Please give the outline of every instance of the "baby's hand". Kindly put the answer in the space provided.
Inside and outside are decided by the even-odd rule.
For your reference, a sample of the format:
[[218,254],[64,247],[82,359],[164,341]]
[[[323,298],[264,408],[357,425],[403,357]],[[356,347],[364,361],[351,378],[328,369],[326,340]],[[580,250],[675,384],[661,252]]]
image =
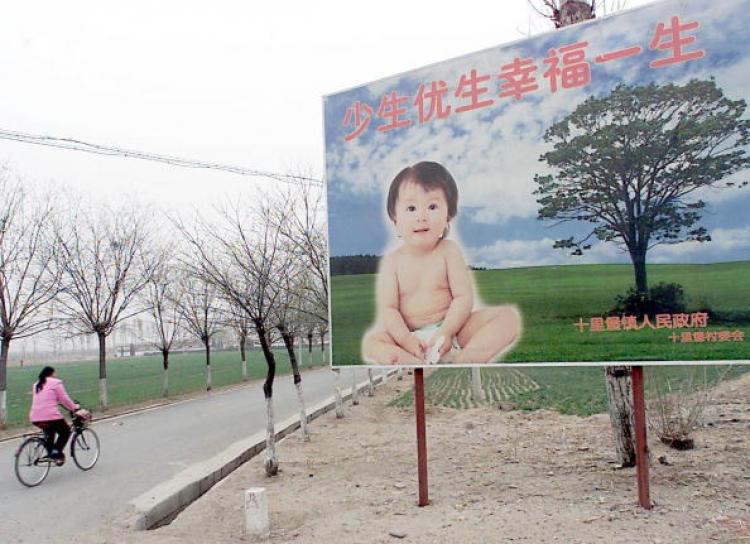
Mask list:
[[428,350],[433,348],[435,344],[439,343],[438,352],[438,359],[442,358],[452,347],[452,335],[449,335],[441,328],[434,333],[427,344],[427,348]]
[[424,355],[427,348],[426,344],[414,335],[409,335],[404,341],[401,346],[404,350],[410,353],[422,361],[424,359]]

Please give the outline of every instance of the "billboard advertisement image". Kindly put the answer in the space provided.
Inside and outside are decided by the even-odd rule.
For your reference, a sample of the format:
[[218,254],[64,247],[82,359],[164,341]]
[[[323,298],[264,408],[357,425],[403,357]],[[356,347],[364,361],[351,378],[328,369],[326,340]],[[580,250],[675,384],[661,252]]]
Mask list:
[[331,284],[332,365],[455,365],[637,362],[647,364],[745,361],[750,360],[750,186],[750,112],[746,109],[750,86],[750,13],[742,0],[710,2],[665,1],[410,71],[324,97]]

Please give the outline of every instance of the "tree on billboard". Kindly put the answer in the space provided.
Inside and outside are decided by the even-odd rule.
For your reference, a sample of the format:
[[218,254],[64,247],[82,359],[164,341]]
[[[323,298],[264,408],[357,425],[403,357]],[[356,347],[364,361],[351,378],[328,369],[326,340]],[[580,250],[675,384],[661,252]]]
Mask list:
[[682,85],[673,84],[633,86],[619,84],[608,96],[588,98],[570,114],[547,129],[544,138],[555,147],[539,158],[554,170],[553,174],[535,176],[539,220],[586,222],[592,227],[582,236],[557,240],[553,247],[571,249],[574,256],[592,248],[591,239],[615,243],[628,253],[633,265],[636,291],[648,294],[646,257],[649,250],[659,244],[675,244],[687,241],[707,242],[712,239],[706,228],[700,225],[705,205],[700,189],[715,189],[748,184],[721,181],[750,165],[745,147],[750,141],[750,121],[741,119],[747,107],[744,100],[729,100],[711,79],[706,81],[692,80]]
[[[546,131],[545,140],[555,146],[539,158],[554,170],[553,174],[536,176],[540,220],[584,222],[591,226],[582,236],[556,240],[554,247],[573,250],[574,256],[592,248],[591,239],[614,243],[629,253],[633,266],[636,295],[646,300],[648,296],[646,257],[649,250],[660,244],[674,244],[686,241],[709,242],[711,234],[699,224],[706,204],[701,198],[701,191],[747,184],[722,180],[750,165],[744,148],[748,145],[750,122],[742,119],[746,106],[745,100],[728,100],[712,79],[707,81],[694,80],[682,85],[671,84],[635,86],[619,85],[607,96],[590,98]],[[606,367],[610,414],[618,459],[623,466],[633,466],[635,462],[629,369],[624,367]]]

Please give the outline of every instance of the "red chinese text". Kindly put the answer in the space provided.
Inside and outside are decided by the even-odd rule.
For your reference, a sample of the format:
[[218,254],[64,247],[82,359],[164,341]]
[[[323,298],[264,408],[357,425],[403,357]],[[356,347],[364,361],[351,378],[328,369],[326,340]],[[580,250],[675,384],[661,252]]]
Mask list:
[[499,78],[506,81],[500,85],[501,92],[499,94],[500,97],[512,97],[519,101],[524,94],[535,91],[539,88],[533,73],[538,69],[532,58],[522,59],[516,57],[512,63],[502,66]]
[[[544,72],[543,76],[549,79],[551,92],[554,93],[558,91],[558,77],[560,80],[560,84],[563,89],[568,89],[583,86],[591,82],[591,76],[590,65],[585,59],[585,48],[589,42],[580,42],[564,46],[559,49],[559,56],[557,49],[550,49],[548,58],[542,61],[550,67]],[[562,60],[562,67],[559,66]]]
[[342,125],[347,126],[353,125],[353,131],[344,136],[344,141],[350,141],[360,136],[367,128],[371,122],[372,114],[372,108],[366,104],[357,101],[347,109]]
[[684,24],[680,24],[679,17],[673,16],[668,27],[663,23],[659,23],[648,47],[653,50],[665,50],[669,52],[669,56],[651,62],[649,67],[658,68],[674,64],[702,58],[706,53],[702,50],[697,50],[689,52],[682,51],[685,46],[692,44],[696,41],[696,37],[692,36],[682,37],[683,32],[687,32],[698,28],[700,24],[696,21]]

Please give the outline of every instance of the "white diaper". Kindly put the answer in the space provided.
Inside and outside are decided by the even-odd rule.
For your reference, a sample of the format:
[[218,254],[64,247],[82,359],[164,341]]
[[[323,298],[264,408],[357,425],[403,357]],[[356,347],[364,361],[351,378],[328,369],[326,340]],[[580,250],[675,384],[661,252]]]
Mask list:
[[[411,332],[411,334],[426,343],[430,340],[443,323],[439,322],[424,326]],[[428,364],[436,364],[440,362],[440,358],[439,351],[440,347],[444,341],[444,339],[441,335],[425,355],[425,362]],[[451,344],[451,350],[443,357],[445,357],[452,353],[461,349],[456,338],[453,336]]]

